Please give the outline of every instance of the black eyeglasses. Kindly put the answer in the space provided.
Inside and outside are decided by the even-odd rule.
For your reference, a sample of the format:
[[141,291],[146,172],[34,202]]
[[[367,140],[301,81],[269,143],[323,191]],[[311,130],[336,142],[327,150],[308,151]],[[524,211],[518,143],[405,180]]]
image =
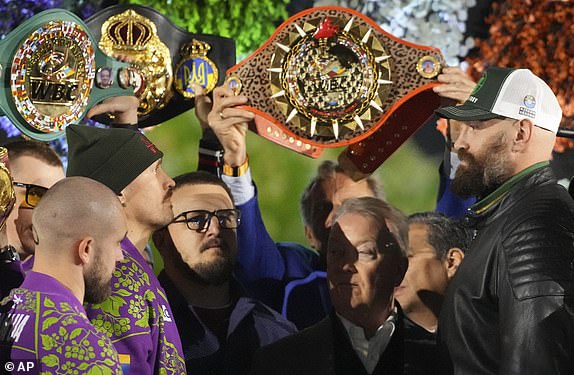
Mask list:
[[240,223],[241,211],[237,209],[224,209],[210,212],[206,210],[193,210],[184,212],[176,216],[172,222],[173,223],[186,223],[188,229],[198,232],[204,232],[208,230],[213,216],[215,216],[221,228],[230,229],[234,229],[238,227]]
[[26,189],[25,196],[25,200],[22,202],[21,207],[26,208],[34,208],[38,204],[40,200],[43,196],[49,189],[38,185],[21,183],[19,182],[13,182],[14,186],[20,187]]

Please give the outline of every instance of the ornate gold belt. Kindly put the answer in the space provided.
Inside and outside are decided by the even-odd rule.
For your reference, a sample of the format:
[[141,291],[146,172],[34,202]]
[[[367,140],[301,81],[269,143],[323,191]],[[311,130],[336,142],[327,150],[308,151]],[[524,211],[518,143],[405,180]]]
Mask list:
[[[106,54],[126,56],[130,60],[132,74],[135,85],[135,93],[140,99],[140,106],[138,110],[139,126],[144,127],[156,125],[193,108],[195,95],[190,84],[195,83],[201,85],[209,92],[215,87],[224,83],[224,72],[235,63],[235,44],[232,39],[206,34],[192,34],[176,26],[166,17],[154,9],[148,7],[135,5],[117,5],[102,10],[87,20],[87,24],[91,29],[100,47]],[[106,118],[98,118],[103,122],[108,122]]]
[[[52,9],[40,13],[21,24],[0,42],[0,77],[3,83],[0,92],[0,109],[27,136],[44,141],[54,139],[62,135],[65,127],[70,124],[79,122],[91,107],[107,97],[134,94],[130,86],[120,87],[114,77],[121,74],[128,65],[108,57],[98,48],[89,30],[79,18],[68,11]],[[105,77],[105,85],[102,85],[103,69],[110,75]]]
[[438,49],[414,44],[399,39],[385,32],[372,20],[353,10],[337,7],[311,8],[290,18],[279,27],[266,43],[246,59],[227,71],[227,85],[250,98],[246,109],[256,114],[253,131],[274,142],[312,157],[318,157],[325,147],[349,146],[348,157],[364,172],[372,171],[418,129],[440,104],[439,98],[431,89],[438,84],[436,78],[445,62]]

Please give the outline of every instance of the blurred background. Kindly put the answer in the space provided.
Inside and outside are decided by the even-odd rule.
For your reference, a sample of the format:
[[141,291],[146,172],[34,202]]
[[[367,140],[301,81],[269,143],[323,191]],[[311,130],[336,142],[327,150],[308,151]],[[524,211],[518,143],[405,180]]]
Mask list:
[[[173,23],[190,32],[221,35],[232,38],[236,41],[238,62],[264,43],[279,24],[295,13],[314,6],[342,6],[352,8],[369,16],[387,32],[411,42],[440,48],[449,65],[461,65],[476,81],[485,68],[491,65],[527,67],[547,81],[557,94],[564,110],[563,126],[571,127],[574,110],[573,90],[574,84],[574,5],[569,1],[422,0],[197,0],[130,0],[118,2],[151,6],[170,18]],[[295,241],[305,243],[303,228],[299,214],[299,196],[322,159],[336,159],[340,149],[329,149],[317,160],[297,154],[250,133],[248,137],[248,150],[252,174],[258,188],[262,213],[269,231],[276,241]],[[398,149],[376,172],[389,201],[407,213],[434,209],[438,186],[438,167],[442,159],[444,141],[434,122],[424,125],[414,137]],[[164,167],[171,176],[196,169],[200,130],[192,110],[160,125],[145,130],[147,135],[165,154]],[[14,1],[0,0],[0,36],[4,36],[25,19],[43,10],[55,7],[69,9],[85,19],[99,10],[118,3],[114,1],[88,0],[24,0]],[[562,139],[557,142],[554,165],[559,177],[566,181],[573,174],[571,141]],[[19,133],[6,119],[0,117],[3,142]],[[67,157],[65,139],[52,143],[62,156]]]

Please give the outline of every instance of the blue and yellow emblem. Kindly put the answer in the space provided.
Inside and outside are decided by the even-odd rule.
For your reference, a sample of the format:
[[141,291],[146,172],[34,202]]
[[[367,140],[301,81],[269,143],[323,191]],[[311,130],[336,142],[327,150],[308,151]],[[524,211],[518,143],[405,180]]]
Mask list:
[[131,359],[129,354],[118,354],[118,357],[123,373],[126,375],[129,373],[131,363]]
[[182,58],[176,67],[174,84],[176,91],[186,98],[190,99],[195,97],[195,93],[191,87],[191,83],[195,83],[202,86],[205,90],[205,94],[211,92],[215,87],[218,81],[219,75],[218,70],[214,62],[207,58],[207,54],[211,47],[210,45],[204,42],[193,39],[191,43],[188,43],[181,47],[180,51]]

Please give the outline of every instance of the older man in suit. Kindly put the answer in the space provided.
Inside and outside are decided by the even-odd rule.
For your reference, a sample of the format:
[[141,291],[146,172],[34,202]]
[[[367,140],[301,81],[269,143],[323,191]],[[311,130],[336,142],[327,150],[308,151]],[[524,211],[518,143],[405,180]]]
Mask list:
[[280,375],[317,374],[354,374],[402,374],[404,366],[402,320],[394,299],[394,288],[401,283],[408,265],[405,253],[407,238],[407,224],[405,216],[399,211],[377,198],[364,197],[346,200],[335,215],[327,250],[327,275],[334,311],[324,320],[308,329],[260,349],[256,354],[252,374]]

